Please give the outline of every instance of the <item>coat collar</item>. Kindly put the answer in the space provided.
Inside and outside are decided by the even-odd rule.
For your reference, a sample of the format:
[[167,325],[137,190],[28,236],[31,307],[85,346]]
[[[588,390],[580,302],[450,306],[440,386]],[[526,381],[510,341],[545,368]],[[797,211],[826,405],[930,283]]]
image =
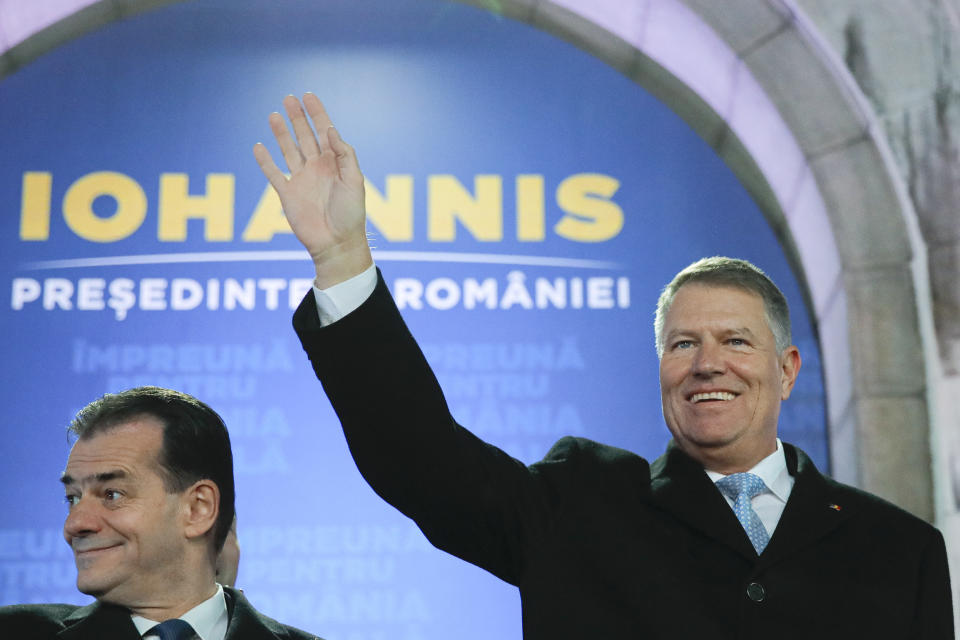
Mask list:
[[769,566],[800,550],[817,542],[838,527],[852,515],[852,509],[844,509],[843,499],[838,496],[837,485],[820,474],[811,460],[802,450],[791,445],[784,444],[788,470],[795,478],[795,484],[775,532],[760,559],[763,566]]
[[651,464],[651,499],[653,504],[702,534],[731,548],[747,558],[755,559],[757,555],[734,513],[706,474],[701,464],[682,451],[675,441],[671,440],[664,454]]
[[707,536],[729,547],[746,558],[766,566],[774,564],[803,547],[810,545],[825,536],[849,516],[849,511],[840,510],[832,498],[833,488],[819,472],[806,454],[794,446],[783,443],[788,472],[795,478],[795,484],[777,527],[763,554],[758,557],[743,529],[730,508],[704,471],[702,466],[682,451],[675,441],[671,441],[665,453],[651,465],[651,500],[654,505]]
[[223,587],[230,619],[225,640],[278,640],[288,638],[290,634],[281,624],[257,612],[245,597],[241,591],[228,587]]
[[140,640],[140,635],[132,621],[128,610],[122,607],[97,602],[78,608],[63,620],[65,628],[57,633],[57,638],[64,640],[80,640],[88,638],[109,638],[119,640]]
[[[92,638],[109,638],[113,640],[140,640],[140,635],[132,621],[128,609],[117,606],[96,602],[77,609],[63,620],[65,628],[57,633],[58,640],[84,640]],[[224,586],[224,593],[230,618],[225,640],[277,640],[287,637],[286,631],[280,624],[256,611],[240,591]]]

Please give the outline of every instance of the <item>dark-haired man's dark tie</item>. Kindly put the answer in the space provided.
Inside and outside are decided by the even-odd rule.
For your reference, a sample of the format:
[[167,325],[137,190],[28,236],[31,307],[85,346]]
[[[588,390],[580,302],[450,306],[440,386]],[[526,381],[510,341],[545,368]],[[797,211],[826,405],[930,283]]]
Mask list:
[[194,630],[189,623],[179,619],[172,619],[161,623],[151,628],[145,635],[153,634],[158,636],[160,640],[190,640],[195,639],[196,635]]

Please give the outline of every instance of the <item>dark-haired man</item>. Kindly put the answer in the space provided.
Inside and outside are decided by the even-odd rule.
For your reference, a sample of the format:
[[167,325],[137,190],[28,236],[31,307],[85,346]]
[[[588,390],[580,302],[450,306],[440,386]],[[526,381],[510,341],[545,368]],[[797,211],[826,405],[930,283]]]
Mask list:
[[526,638],[711,638],[823,640],[858,638],[946,640],[954,635],[944,540],[934,527],[880,499],[821,476],[804,452],[776,438],[780,403],[789,397],[802,362],[791,341],[789,315],[783,294],[759,269],[741,260],[711,257],[688,266],[666,287],[658,305],[655,328],[664,418],[673,438],[665,454],[651,464],[632,453],[579,438],[563,437],[541,462],[528,467],[472,435],[452,419],[435,378],[373,265],[365,235],[363,181],[353,149],[341,140],[318,99],[309,93],[302,101],[319,134],[315,137],[300,102],[290,95],[283,101],[295,133],[291,135],[279,113],[269,120],[291,175],[285,176],[261,144],[253,149],[259,164],[278,193],[291,226],[316,263],[316,287],[296,312],[293,324],[340,419],[359,470],[379,495],[417,522],[432,543],[520,587]]
[[230,439],[222,420],[210,407],[189,395],[156,387],[142,387],[103,396],[80,411],[68,429],[76,438],[61,478],[69,509],[63,533],[75,556],[78,590],[96,598],[96,603],[83,607],[68,605],[19,605],[0,608],[0,636],[12,638],[90,639],[235,640],[316,639],[312,635],[280,624],[256,612],[240,592],[216,583],[217,559],[234,521],[234,483]]

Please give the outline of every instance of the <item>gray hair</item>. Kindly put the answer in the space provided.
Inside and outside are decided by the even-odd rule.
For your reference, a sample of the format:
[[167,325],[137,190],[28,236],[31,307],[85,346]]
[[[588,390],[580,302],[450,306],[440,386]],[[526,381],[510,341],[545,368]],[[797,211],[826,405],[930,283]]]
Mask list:
[[670,283],[665,286],[658,300],[654,324],[657,356],[662,357],[664,349],[662,332],[666,316],[678,291],[684,284],[696,283],[712,286],[737,288],[758,295],[763,301],[766,319],[775,339],[777,351],[781,353],[792,344],[789,310],[786,298],[780,290],[762,270],[745,260],[716,256],[698,260],[679,272]]

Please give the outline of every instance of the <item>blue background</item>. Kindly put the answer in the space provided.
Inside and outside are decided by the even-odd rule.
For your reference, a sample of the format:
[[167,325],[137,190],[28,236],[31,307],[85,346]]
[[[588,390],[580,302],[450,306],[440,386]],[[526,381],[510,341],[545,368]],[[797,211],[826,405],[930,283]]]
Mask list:
[[[9,287],[14,278],[216,278],[311,278],[309,259],[38,269],[35,261],[181,252],[299,250],[292,234],[258,244],[239,239],[267,183],[251,157],[252,143],[263,140],[276,153],[266,120],[285,94],[313,91],[323,99],[342,136],[357,149],[364,175],[382,192],[387,174],[410,174],[414,180],[414,239],[391,243],[371,228],[386,279],[496,278],[502,295],[508,271],[521,270],[528,278],[628,277],[631,303],[627,309],[407,309],[404,315],[436,368],[456,418],[529,464],[544,454],[555,439],[572,432],[656,458],[669,439],[660,411],[652,322],[655,297],[674,273],[698,257],[721,254],[747,258],[764,268],[786,293],[793,309],[794,338],[805,358],[800,383],[781,415],[781,436],[804,449],[827,471],[823,388],[817,348],[799,286],[763,216],[726,166],[680,119],[633,82],[573,46],[528,26],[476,8],[437,0],[201,1],[175,4],[114,23],[61,46],[3,81],[0,91],[0,200],[3,204],[0,268]],[[295,339],[284,292],[279,309],[232,310],[132,311],[120,322],[111,311],[45,310],[38,303],[0,310],[7,383],[0,392],[6,409],[0,498],[8,507],[0,518],[0,604],[30,601],[87,601],[73,588],[72,558],[58,534],[65,511],[57,479],[70,447],[63,428],[78,409],[97,396],[129,384],[154,383],[193,392],[222,413],[231,429],[237,454],[238,509],[243,556],[238,584],[264,613],[330,638],[520,638],[520,607],[516,589],[428,546],[414,526],[379,500],[360,478],[347,452],[339,427]],[[119,171],[139,183],[149,199],[146,221],[131,237],[108,244],[83,240],[64,224],[62,198],[72,182],[93,171]],[[227,173],[237,177],[234,241],[206,242],[201,221],[192,221],[184,243],[157,240],[159,175],[172,172],[189,174],[191,194],[203,194],[206,174]],[[481,242],[460,226],[454,243],[427,239],[427,177],[452,174],[470,191],[477,174],[503,177],[504,239]],[[624,211],[624,229],[609,241],[588,244],[558,237],[551,228],[563,216],[552,194],[565,177],[596,172],[621,181],[613,200]],[[610,261],[608,270],[394,261],[391,250],[527,255]],[[48,241],[19,240],[21,177],[30,170],[53,174],[51,230]],[[514,178],[522,174],[541,174],[546,186],[547,238],[542,242],[520,242],[514,235]],[[119,357],[187,345],[214,350],[217,359],[194,372],[181,363],[90,365],[90,346]],[[516,355],[530,350],[557,353],[572,346],[583,366],[559,369]],[[508,355],[492,366],[453,357],[474,347]],[[471,392],[480,377],[504,385],[508,392]],[[100,216],[111,216],[115,203],[103,197],[94,206]],[[516,380],[531,386],[530,393],[514,394]],[[516,422],[506,413],[543,418]]]

